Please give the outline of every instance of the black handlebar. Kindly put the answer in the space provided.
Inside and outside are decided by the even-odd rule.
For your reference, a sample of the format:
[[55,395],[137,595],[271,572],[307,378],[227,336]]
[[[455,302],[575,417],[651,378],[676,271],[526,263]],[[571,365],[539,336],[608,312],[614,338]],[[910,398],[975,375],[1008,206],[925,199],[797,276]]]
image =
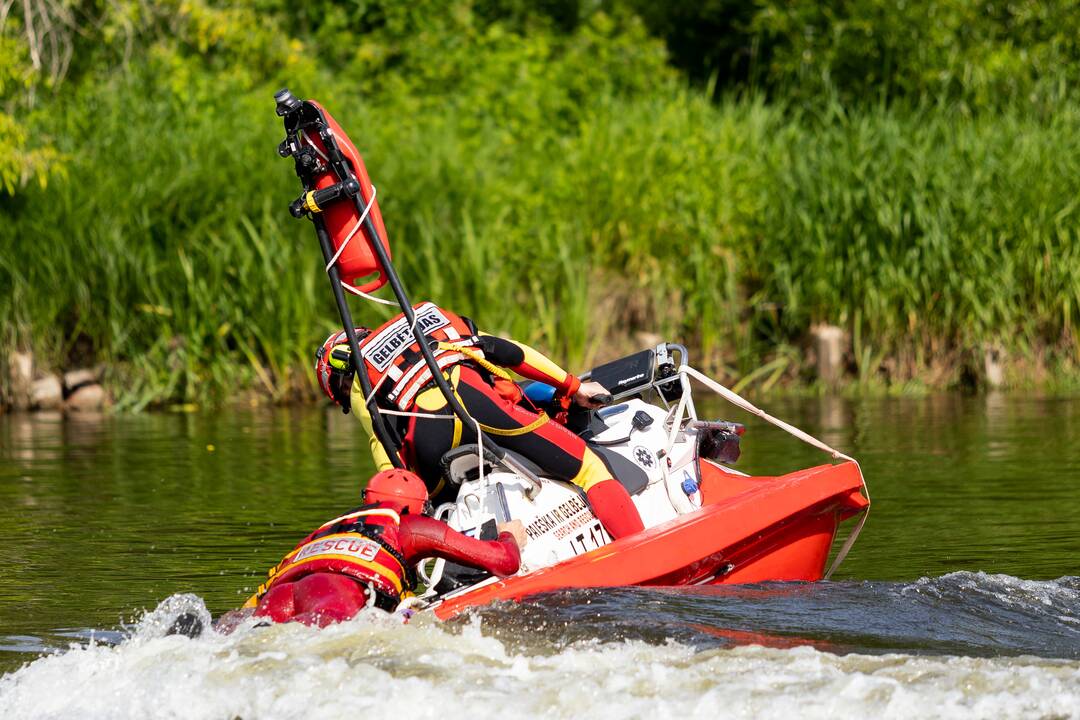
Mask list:
[[340,182],[326,188],[305,193],[290,204],[289,208],[290,212],[294,217],[299,218],[309,213],[320,213],[330,203],[353,196],[360,191],[360,186],[356,178],[350,178],[343,182]]
[[608,406],[614,402],[614,398],[612,394],[608,393],[595,394],[589,398],[591,404],[602,406]]

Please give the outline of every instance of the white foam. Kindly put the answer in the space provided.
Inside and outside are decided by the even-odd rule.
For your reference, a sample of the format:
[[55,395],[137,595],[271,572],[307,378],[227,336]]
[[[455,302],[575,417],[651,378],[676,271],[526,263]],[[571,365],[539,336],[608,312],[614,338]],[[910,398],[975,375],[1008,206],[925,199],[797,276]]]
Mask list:
[[1080,717],[1080,662],[1037,659],[835,655],[804,647],[784,651],[757,647],[700,651],[675,643],[658,646],[640,642],[582,643],[554,652],[539,637],[519,644],[531,649],[515,653],[478,622],[455,629],[420,616],[406,627],[373,611],[350,622],[320,630],[293,625],[245,629],[228,638],[212,634],[194,641],[143,630],[117,647],[93,645],[40,659],[0,679],[0,718],[311,718],[356,716],[368,708],[411,718],[494,717],[505,719],[544,717],[636,718],[641,717],[715,718],[938,717],[947,718]]
[[1061,582],[1067,578],[1056,580],[1029,580],[1008,575],[982,572],[959,571],[932,578],[923,577],[906,587],[907,591],[943,590],[955,586],[962,590],[973,591],[992,596],[1003,602],[1018,604],[1022,602],[1037,603],[1049,606],[1061,603],[1074,603],[1080,600],[1080,593],[1075,589]]

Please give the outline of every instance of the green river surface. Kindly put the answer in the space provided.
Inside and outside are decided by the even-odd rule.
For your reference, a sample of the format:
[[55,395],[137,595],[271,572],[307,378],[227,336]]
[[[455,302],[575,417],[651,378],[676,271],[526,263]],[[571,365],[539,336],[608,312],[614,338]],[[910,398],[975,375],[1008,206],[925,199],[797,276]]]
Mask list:
[[[415,703],[409,715],[547,716],[824,717],[1080,717],[1080,400],[1003,394],[895,399],[787,398],[764,402],[764,407],[860,460],[874,504],[861,538],[832,582],[735,588],[568,591],[492,608],[446,624],[419,615],[408,625],[365,617],[322,631],[292,625],[209,638],[161,637],[160,626],[173,604],[216,615],[241,604],[272,565],[314,526],[356,503],[372,464],[355,419],[323,407],[100,416],[36,414],[0,416],[0,544],[5,562],[0,601],[0,717],[313,717],[378,705],[369,684]],[[773,475],[823,462],[825,456],[753,418],[715,406],[712,414],[747,423],[740,470]]]

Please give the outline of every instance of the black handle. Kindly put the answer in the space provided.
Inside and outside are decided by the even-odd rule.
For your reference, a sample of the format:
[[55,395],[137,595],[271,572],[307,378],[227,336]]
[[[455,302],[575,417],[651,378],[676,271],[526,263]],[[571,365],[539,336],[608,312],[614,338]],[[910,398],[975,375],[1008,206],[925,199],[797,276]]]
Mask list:
[[359,182],[354,177],[320,190],[306,192],[290,204],[289,210],[294,217],[299,218],[307,214],[321,213],[329,204],[339,200],[351,197],[360,191]]

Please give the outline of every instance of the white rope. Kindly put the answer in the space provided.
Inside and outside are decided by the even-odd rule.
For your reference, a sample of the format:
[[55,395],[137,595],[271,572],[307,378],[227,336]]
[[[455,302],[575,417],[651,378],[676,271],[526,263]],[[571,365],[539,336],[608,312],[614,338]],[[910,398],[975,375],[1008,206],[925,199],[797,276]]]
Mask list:
[[665,455],[669,455],[681,429],[682,420],[687,404],[687,400],[692,393],[683,392],[681,396],[673,417],[667,444],[665,450]]
[[[369,407],[372,399],[389,376],[388,374],[384,374],[374,386],[364,401],[364,407]],[[379,412],[383,412],[381,408]]]
[[[325,271],[329,272],[353,237],[360,228],[367,217],[375,201],[377,194],[377,189],[374,185],[370,185],[372,194],[360,218],[325,267]],[[311,139],[303,129],[299,134],[325,162],[329,162],[329,158]],[[390,304],[397,304],[360,293],[357,289],[356,293],[376,302],[386,302]],[[351,291],[355,289],[342,282],[342,285]]]
[[370,609],[375,607],[376,599],[376,591],[373,582],[367,582],[366,585],[368,591],[368,595],[367,600],[365,604],[365,609]]
[[737,406],[784,430],[795,437],[810,445],[831,455],[832,459],[842,459],[858,463],[853,458],[844,454],[798,428],[763,411],[736,393],[730,390],[689,366],[683,366],[680,371],[696,379],[707,387]]
[[[371,184],[372,193],[371,197],[367,203],[362,214],[324,269],[328,273],[337,262],[349,243],[361,228],[375,202],[377,194],[377,188]],[[340,284],[347,292],[376,303],[392,306],[396,306],[398,302],[376,297],[364,292],[342,280]]]
[[334,255],[324,269],[328,272],[333,267],[349,243],[362,226],[369,213],[376,199],[377,191],[375,186],[371,185],[371,197],[368,201],[361,216],[339,247]]
[[299,134],[303,140],[307,141],[319,156],[325,161],[329,162],[328,156],[316,145],[306,133],[307,131],[301,130]]
[[[368,201],[361,216],[348,235],[324,269],[327,273],[334,266],[349,243],[362,226],[375,202],[377,195],[377,187],[371,184],[372,196]],[[340,283],[346,291],[376,303],[395,306],[397,302],[375,297],[358,289],[342,281]],[[329,162],[329,158],[311,139],[305,132],[301,130],[300,135],[324,161]]]
[[395,301],[379,298],[364,292],[353,286],[341,281],[342,287],[348,292],[352,294],[376,303],[397,307],[398,307],[398,303]]
[[[868,517],[869,511],[869,506],[862,511],[862,516],[856,526],[850,534],[836,556],[828,571],[824,575],[824,580],[829,580],[833,574],[840,566],[853,546],[861,531]],[[863,482],[864,493],[866,491],[865,479]],[[868,492],[865,496],[869,499]]]
[[404,417],[411,417],[448,420],[454,420],[455,416],[452,414],[446,414],[440,415],[429,413],[420,413],[416,412],[400,411],[380,409],[380,414],[385,414]]
[[[763,411],[736,393],[721,385],[688,365],[684,365],[679,371],[694,378],[733,404],[777,427],[808,444],[827,453],[834,459],[841,459],[854,463],[860,479],[863,494],[869,503],[870,494],[860,465],[857,460],[841,452],[798,428]],[[846,557],[859,535],[869,515],[869,504],[862,511],[862,516],[838,553],[829,569],[823,577],[828,580]]]
[[319,529],[324,528],[345,520],[352,519],[359,516],[379,515],[391,518],[398,524],[400,524],[400,516],[396,511],[385,508],[380,508],[372,510],[361,510],[335,518],[321,525]]
[[478,479],[481,487],[484,487],[484,464],[485,460],[484,456],[483,439],[483,434],[479,422],[470,416],[476,427],[479,466],[478,464]]
[[[445,415],[438,415],[430,413],[422,413],[402,411],[384,410],[379,409],[381,413],[397,416],[447,420],[451,421],[457,419],[453,413]],[[479,465],[479,481],[483,485],[484,477],[484,460],[483,437],[480,424],[476,419],[470,417],[476,427]]]
[[319,157],[329,163],[330,159],[326,157],[326,153],[319,149],[319,146],[314,144],[316,143],[309,137],[307,132],[300,130],[300,137],[308,141],[308,143],[315,152],[319,154]]

